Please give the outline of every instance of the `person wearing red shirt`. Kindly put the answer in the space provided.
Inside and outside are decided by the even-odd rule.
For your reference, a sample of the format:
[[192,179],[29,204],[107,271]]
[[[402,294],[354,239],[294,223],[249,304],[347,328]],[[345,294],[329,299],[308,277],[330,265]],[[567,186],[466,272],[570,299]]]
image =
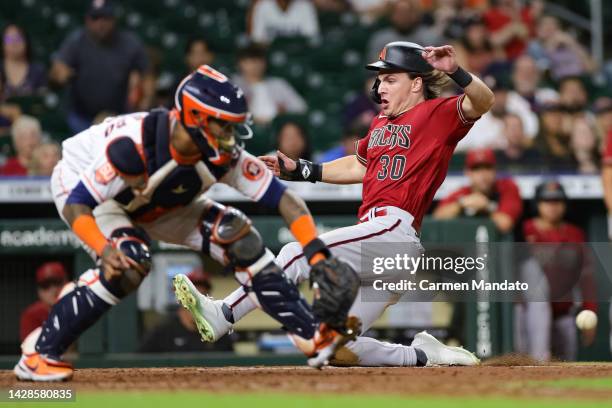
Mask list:
[[[389,305],[397,302],[403,293],[376,287],[375,280],[385,281],[400,278],[409,271],[387,270],[383,275],[377,274],[369,263],[369,256],[386,258],[395,256],[420,257],[424,251],[418,234],[422,220],[432,201],[436,191],[445,179],[451,157],[457,144],[467,133],[478,118],[490,109],[494,101],[493,92],[478,78],[458,66],[454,48],[450,46],[424,48],[414,43],[397,41],[385,45],[377,61],[366,67],[378,72],[371,96],[381,107],[380,113],[373,118],[368,133],[356,143],[356,154],[321,164],[301,159],[294,161],[279,151],[276,156],[265,156],[261,158],[276,175],[286,180],[348,184],[363,183],[362,195],[363,201],[358,213],[359,223],[322,234],[321,238],[328,246],[331,252],[345,260],[355,268],[363,283],[349,314],[360,319],[362,324],[359,336],[369,329]],[[472,353],[461,348],[446,346],[429,334],[423,332],[417,334],[411,346],[392,344],[361,336],[348,343],[336,354],[332,364],[366,366],[474,365],[479,361]],[[199,302],[219,305],[210,314],[203,316],[211,326],[222,327],[224,319],[235,323],[256,307],[248,298],[244,290],[240,288],[222,300],[214,301],[198,298]],[[294,242],[284,246],[276,258],[288,279],[300,282],[309,278],[302,249]],[[464,94],[451,97],[439,97],[447,75],[463,88]],[[230,313],[224,316],[221,312],[221,305],[225,305]],[[301,348],[303,342],[293,337],[295,345]],[[362,248],[367,248],[368,255],[362,256]]]
[[33,117],[22,115],[14,122],[11,128],[12,140],[16,155],[7,159],[4,165],[0,167],[0,176],[24,176],[28,174],[28,167],[33,153],[35,149],[41,142],[42,133],[39,121]]
[[47,318],[51,307],[55,302],[63,286],[67,283],[68,279],[66,271],[63,265],[58,262],[48,262],[41,265],[36,272],[36,278],[37,292],[39,300],[30,305],[21,313],[20,322],[20,340],[23,341],[32,331],[41,326]]
[[608,238],[612,242],[612,98],[602,97],[595,102],[594,110],[597,116],[598,124],[601,130],[606,136],[602,153],[602,181],[604,193],[604,199],[608,214]]
[[523,206],[518,187],[511,179],[496,179],[496,160],[494,152],[490,149],[470,150],[466,157],[466,166],[465,172],[470,182],[469,186],[463,187],[441,200],[433,214],[434,219],[450,219],[462,216],[488,216],[502,234],[511,232],[522,213]]
[[[525,296],[522,302],[515,306],[515,347],[517,351],[528,354],[539,360],[548,360],[552,357],[570,361],[576,359],[577,353],[575,310],[574,288],[579,286],[581,294],[580,308],[597,312],[596,292],[589,253],[584,249],[585,233],[581,228],[564,220],[566,209],[566,194],[561,184],[556,181],[548,181],[539,185],[536,189],[537,216],[523,222],[523,233],[525,240],[534,245],[529,245],[528,256],[520,265],[519,270],[521,280],[530,282],[530,291]],[[585,347],[591,345],[595,339],[596,329],[582,331],[582,340]]]
[[515,59],[526,50],[527,42],[533,31],[534,18],[531,7],[521,7],[519,0],[498,0],[497,5],[491,8],[483,14],[483,19],[488,29],[491,33],[491,42],[496,46],[503,47],[507,58],[511,60]]

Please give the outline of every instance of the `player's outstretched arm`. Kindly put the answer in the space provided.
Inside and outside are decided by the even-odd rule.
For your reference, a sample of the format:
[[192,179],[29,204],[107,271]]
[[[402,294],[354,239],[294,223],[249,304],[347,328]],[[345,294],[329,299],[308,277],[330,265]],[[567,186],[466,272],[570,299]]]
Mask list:
[[491,89],[481,80],[476,76],[462,69],[458,64],[455,51],[453,47],[449,45],[438,47],[426,47],[423,53],[423,57],[431,66],[440,71],[445,73],[459,85],[463,89],[466,96],[462,102],[462,109],[468,119],[474,119],[478,118],[488,111],[493,106],[494,100],[494,95]]
[[277,156],[261,156],[260,158],[273,173],[276,176],[282,179],[292,181],[306,181],[315,182],[320,181],[333,184],[354,184],[362,182],[366,171],[366,167],[360,164],[355,155],[348,156],[340,158],[331,162],[321,164],[312,162],[302,159],[298,161],[292,160],[281,152],[277,150]]

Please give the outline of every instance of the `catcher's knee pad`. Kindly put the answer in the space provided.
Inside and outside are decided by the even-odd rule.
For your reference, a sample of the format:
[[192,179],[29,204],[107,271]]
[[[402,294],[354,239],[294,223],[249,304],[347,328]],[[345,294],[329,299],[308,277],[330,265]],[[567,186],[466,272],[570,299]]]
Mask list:
[[130,268],[122,272],[121,276],[115,279],[107,280],[104,273],[100,273],[100,279],[102,284],[114,295],[119,298],[123,298],[138,288],[151,269],[152,259],[149,249],[150,241],[147,235],[142,231],[135,228],[122,228],[116,230],[110,235],[114,246],[122,252],[129,258]]
[[250,291],[254,293],[260,306],[264,311],[283,325],[286,330],[305,339],[309,339],[313,337],[315,332],[315,322],[311,307],[301,295],[298,289],[294,283],[284,275],[282,271],[274,262],[270,262],[265,267],[252,277],[252,285]]
[[246,215],[236,208],[223,206],[217,203],[212,203],[203,219],[201,230],[203,241],[202,251],[225,265],[230,265],[235,268],[242,269],[253,265],[266,254],[266,249],[258,232],[252,227],[251,222]]

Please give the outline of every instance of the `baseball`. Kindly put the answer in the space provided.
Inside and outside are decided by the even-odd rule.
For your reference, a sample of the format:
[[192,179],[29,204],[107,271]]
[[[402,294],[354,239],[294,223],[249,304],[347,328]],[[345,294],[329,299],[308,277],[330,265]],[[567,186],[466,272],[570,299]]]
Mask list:
[[597,324],[597,315],[593,311],[589,310],[582,310],[576,317],[576,323],[577,327],[581,330],[589,330],[595,328]]

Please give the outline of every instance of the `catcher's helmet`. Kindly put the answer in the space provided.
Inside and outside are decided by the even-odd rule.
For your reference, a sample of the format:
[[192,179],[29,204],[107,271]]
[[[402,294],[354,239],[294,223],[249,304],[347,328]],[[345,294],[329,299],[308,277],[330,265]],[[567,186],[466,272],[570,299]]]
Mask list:
[[[432,72],[434,68],[422,57],[423,47],[415,43],[409,42],[397,41],[386,44],[379,55],[379,60],[367,65],[365,69],[377,71],[384,69],[399,69],[407,72],[421,74]],[[378,87],[380,82],[377,78],[372,89],[371,96],[374,101],[379,104],[381,103],[380,97],[378,93]]]
[[175,96],[175,105],[180,117],[180,121],[202,153],[208,157],[212,164],[225,165],[230,162],[235,143],[235,138],[221,139],[216,135],[212,134],[209,127],[209,121],[213,119],[234,129],[236,125],[241,125],[245,131],[234,135],[241,139],[247,139],[253,136],[249,126],[250,118],[245,98],[242,90],[230,82],[226,76],[207,65],[202,65],[195,71],[182,80],[177,89]]

